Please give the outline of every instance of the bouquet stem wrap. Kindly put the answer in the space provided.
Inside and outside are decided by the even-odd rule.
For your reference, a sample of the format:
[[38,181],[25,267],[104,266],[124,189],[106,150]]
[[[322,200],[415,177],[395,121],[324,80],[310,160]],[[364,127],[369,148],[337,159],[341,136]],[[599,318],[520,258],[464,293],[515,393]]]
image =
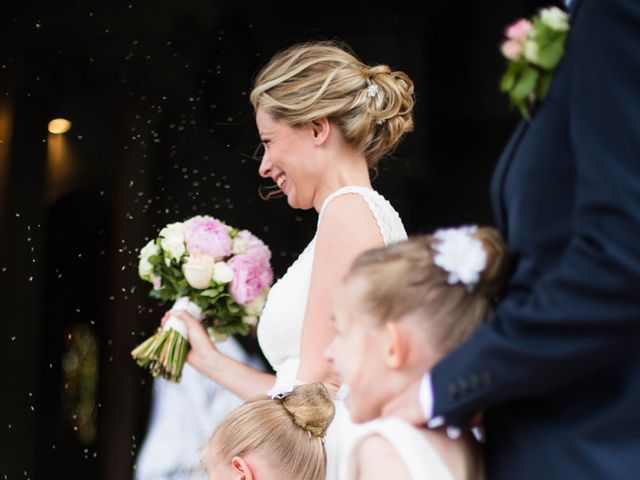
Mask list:
[[[139,365],[150,370],[151,374],[155,377],[160,376],[170,381],[179,382],[189,347],[188,342],[187,328],[181,320],[174,316],[170,316],[164,327],[136,348],[131,352],[133,357]],[[203,317],[202,309],[186,297],[181,297],[174,302],[172,310],[184,310],[196,319],[201,321]]]

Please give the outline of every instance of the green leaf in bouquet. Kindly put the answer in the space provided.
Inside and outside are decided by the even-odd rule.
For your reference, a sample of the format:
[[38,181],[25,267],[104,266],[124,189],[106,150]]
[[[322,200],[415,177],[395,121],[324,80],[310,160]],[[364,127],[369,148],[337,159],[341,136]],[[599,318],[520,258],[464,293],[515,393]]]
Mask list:
[[540,46],[538,61],[537,60],[538,65],[546,70],[553,70],[559,63],[564,53],[564,46],[566,38],[566,34],[560,34],[556,33],[555,37],[545,44]]
[[218,334],[223,335],[232,335],[234,334],[247,335],[250,333],[251,327],[247,324],[241,321],[230,324],[222,325],[215,325],[211,328]]
[[501,80],[500,85],[500,89],[502,92],[506,92],[510,91],[513,87],[515,83],[518,72],[521,68],[521,64],[513,62],[509,64],[508,68]]
[[213,298],[217,298],[220,296],[224,289],[224,287],[221,287],[215,286],[208,289],[199,292],[199,295],[206,297]]
[[150,291],[149,294],[152,298],[158,299],[165,302],[168,301],[172,300],[176,297],[175,296],[174,292],[169,289],[165,288],[160,288],[162,289],[155,289]]
[[148,260],[150,264],[154,266],[164,263],[164,254],[161,252],[157,254],[150,256]]
[[528,98],[534,90],[539,76],[538,71],[534,68],[528,67],[523,69],[522,73],[510,93],[512,101],[516,105],[520,105]]
[[532,19],[533,27],[533,38],[539,43],[547,43],[552,37],[558,33],[543,22],[540,16],[536,16]]

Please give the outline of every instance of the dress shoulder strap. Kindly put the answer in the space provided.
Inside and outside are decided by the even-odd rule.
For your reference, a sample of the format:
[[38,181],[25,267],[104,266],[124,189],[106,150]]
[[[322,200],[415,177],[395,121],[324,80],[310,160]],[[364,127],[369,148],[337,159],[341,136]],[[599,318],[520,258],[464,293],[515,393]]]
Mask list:
[[398,214],[388,201],[384,197],[374,190],[369,188],[358,186],[346,186],[334,192],[325,199],[319,213],[318,222],[319,226],[323,214],[330,202],[338,196],[346,194],[358,194],[364,199],[375,219],[382,236],[385,245],[406,239],[407,235],[401,220]]

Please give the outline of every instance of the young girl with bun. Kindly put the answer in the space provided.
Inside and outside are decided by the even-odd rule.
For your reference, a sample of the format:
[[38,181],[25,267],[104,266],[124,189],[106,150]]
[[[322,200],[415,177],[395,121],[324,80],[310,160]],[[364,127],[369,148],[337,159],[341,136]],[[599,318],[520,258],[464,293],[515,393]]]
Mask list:
[[[419,378],[439,359],[466,339],[490,314],[492,301],[500,289],[505,272],[507,254],[505,246],[497,231],[489,228],[464,227],[439,231],[432,235],[418,237],[387,247],[365,252],[356,259],[335,299],[334,318],[337,334],[326,353],[349,390],[345,402],[353,420],[360,424],[380,417],[383,407]],[[482,478],[481,458],[475,439],[469,431],[457,436],[443,429],[416,428],[398,419],[382,419],[364,424],[342,468],[342,479],[411,479],[466,480]]]
[[324,384],[314,383],[299,386],[289,393],[281,394],[274,398],[269,397],[251,400],[230,413],[217,427],[208,443],[204,460],[210,480],[326,480],[326,454],[324,444],[324,436],[334,416],[334,403]]

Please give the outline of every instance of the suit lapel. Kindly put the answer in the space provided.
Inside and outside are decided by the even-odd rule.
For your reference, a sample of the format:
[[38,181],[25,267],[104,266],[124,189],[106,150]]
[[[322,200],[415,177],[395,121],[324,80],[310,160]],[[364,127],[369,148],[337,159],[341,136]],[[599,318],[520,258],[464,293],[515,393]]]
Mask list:
[[507,223],[506,218],[507,218],[504,194],[504,186],[507,173],[513,157],[522,138],[529,125],[528,121],[522,120],[511,137],[498,162],[494,175],[492,185],[492,201],[495,220],[498,228],[502,233],[506,239]]

